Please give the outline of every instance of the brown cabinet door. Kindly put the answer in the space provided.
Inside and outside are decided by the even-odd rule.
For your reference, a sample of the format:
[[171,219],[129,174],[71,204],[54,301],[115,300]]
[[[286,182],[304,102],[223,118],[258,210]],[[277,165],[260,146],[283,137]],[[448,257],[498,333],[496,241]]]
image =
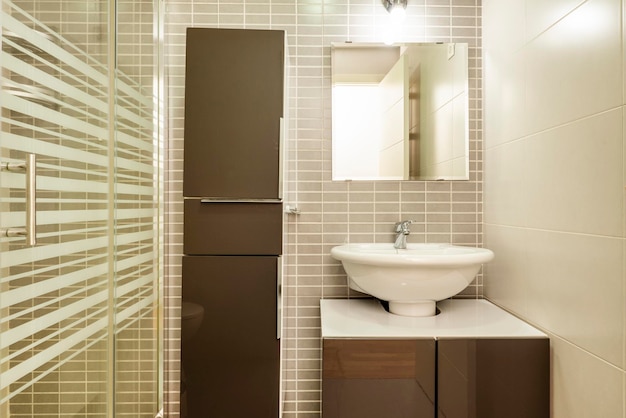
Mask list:
[[283,115],[284,57],[284,32],[275,30],[255,30],[200,28],[188,28],[186,49],[184,146],[184,195],[188,197],[241,198],[248,199],[274,199],[279,197],[280,145],[280,119]]
[[438,381],[437,400],[438,418],[550,418],[549,384],[549,339],[443,339],[438,341]]
[[183,300],[203,305],[205,311],[202,324],[196,335],[182,347],[182,366],[185,374],[189,418],[225,417],[232,418],[277,418],[279,402],[279,341],[277,337],[277,257],[251,256],[183,256]]
[[435,413],[435,343],[434,339],[420,340],[392,340],[324,339],[323,345],[322,416],[328,418],[433,418]]

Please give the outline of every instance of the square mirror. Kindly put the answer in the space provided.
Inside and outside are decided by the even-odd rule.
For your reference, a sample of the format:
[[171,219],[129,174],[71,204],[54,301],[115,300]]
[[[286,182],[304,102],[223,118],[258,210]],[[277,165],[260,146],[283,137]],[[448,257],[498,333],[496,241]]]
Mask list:
[[350,43],[333,43],[331,47],[332,84],[332,179],[341,181],[354,180],[467,180],[469,176],[468,71],[468,45],[461,43],[407,43],[390,45],[370,43]]

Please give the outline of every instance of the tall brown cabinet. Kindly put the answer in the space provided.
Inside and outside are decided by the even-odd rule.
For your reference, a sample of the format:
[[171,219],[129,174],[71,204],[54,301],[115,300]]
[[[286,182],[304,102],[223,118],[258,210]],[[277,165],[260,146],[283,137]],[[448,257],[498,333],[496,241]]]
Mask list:
[[205,312],[203,321],[194,339],[182,346],[182,361],[186,381],[188,418],[222,417],[235,418],[275,418],[279,416],[280,324],[280,281],[282,245],[281,144],[284,101],[285,35],[284,31],[199,28],[188,28],[187,35],[185,85],[184,208],[183,300],[202,305]]

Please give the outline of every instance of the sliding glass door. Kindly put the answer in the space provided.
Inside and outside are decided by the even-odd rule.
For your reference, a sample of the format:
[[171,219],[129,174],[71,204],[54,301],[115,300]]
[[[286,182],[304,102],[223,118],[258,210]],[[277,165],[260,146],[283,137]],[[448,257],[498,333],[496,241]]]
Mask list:
[[2,36],[0,96],[1,118],[0,145],[0,417],[154,417],[159,407],[159,378],[160,198],[160,147],[158,73],[158,14],[153,2],[131,1],[124,25],[114,13],[128,6],[102,1],[2,1]]

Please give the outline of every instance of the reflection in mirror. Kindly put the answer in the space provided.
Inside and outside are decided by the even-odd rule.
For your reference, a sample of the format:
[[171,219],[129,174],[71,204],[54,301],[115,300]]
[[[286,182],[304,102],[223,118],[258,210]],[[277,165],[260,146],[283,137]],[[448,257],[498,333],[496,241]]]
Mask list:
[[468,89],[468,45],[459,43],[447,44],[408,43],[391,45],[375,44],[340,43],[331,46],[332,74],[332,180],[467,180],[469,176]]

